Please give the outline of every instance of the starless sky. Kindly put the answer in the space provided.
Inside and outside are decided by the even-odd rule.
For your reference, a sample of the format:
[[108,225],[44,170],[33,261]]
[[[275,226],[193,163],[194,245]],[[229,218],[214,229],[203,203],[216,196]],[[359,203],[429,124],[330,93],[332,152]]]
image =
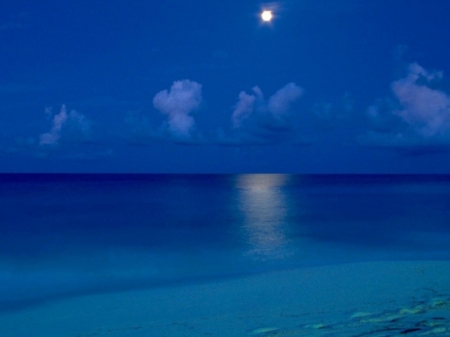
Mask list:
[[[119,172],[174,173],[284,172],[295,173],[450,173],[450,2],[446,0],[289,0],[276,2],[189,0],[142,1],[56,0],[27,1],[3,1],[0,20],[0,172]],[[263,9],[273,10],[272,22],[262,22],[260,15]]]

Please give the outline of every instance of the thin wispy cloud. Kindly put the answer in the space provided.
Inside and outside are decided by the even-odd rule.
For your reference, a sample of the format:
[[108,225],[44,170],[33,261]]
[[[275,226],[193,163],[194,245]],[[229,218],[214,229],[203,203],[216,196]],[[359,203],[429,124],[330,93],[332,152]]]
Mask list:
[[354,108],[354,99],[349,93],[345,93],[340,100],[334,103],[326,102],[315,103],[312,109],[313,113],[318,125],[323,129],[331,130],[340,128],[344,127],[349,124],[352,119],[355,119]]
[[192,114],[199,108],[202,101],[202,86],[196,82],[188,80],[183,80],[179,81],[175,81],[169,90],[164,90],[159,92],[154,96],[153,101],[154,107],[167,117],[167,125],[164,127],[175,140],[187,141],[192,139],[195,128],[195,120]]
[[128,111],[124,120],[127,127],[127,131],[125,134],[125,138],[128,145],[143,146],[149,145],[161,140],[164,134],[158,133],[153,127],[148,115],[148,111],[138,110],[133,111]]
[[46,109],[46,114],[52,118],[52,126],[49,132],[44,133],[39,136],[39,145],[43,146],[47,145],[51,146],[55,146],[59,144],[62,137],[72,140],[80,140],[88,136],[90,128],[91,122],[82,114],[74,110],[72,110],[68,113],[65,105],[62,105],[60,112],[57,114],[53,114],[52,109]]

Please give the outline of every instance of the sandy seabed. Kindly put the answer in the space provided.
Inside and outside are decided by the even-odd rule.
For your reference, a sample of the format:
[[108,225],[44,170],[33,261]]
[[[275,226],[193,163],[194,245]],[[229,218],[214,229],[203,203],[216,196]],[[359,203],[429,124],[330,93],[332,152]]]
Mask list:
[[391,262],[361,263],[304,268],[207,283],[116,293],[91,295],[66,299],[14,312],[0,313],[0,337],[24,337],[147,336],[220,336],[224,337],[249,336],[264,337],[273,336],[401,336],[450,336],[450,261],[429,261]]

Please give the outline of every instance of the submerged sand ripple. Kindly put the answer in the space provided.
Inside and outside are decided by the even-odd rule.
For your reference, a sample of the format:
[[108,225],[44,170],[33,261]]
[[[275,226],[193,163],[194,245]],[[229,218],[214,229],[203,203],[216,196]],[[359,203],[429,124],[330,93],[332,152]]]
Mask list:
[[382,262],[308,268],[278,272],[245,278],[207,283],[120,293],[92,295],[68,299],[21,311],[0,314],[0,337],[79,337],[96,336],[119,337],[177,336],[192,337],[235,337],[334,336],[351,337],[422,336],[450,336],[450,263],[435,261],[423,262]]

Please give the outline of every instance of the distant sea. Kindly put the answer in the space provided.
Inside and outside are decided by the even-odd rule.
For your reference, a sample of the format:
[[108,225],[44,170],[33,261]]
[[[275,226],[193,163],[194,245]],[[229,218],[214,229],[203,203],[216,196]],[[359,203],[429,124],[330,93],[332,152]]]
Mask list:
[[1,174],[0,179],[0,311],[16,310],[61,298],[99,292],[110,292],[155,287],[165,287],[180,284],[238,277],[275,270],[364,261],[411,260],[450,260],[450,176],[404,175],[288,175],[266,174],[230,175],[143,175]]

